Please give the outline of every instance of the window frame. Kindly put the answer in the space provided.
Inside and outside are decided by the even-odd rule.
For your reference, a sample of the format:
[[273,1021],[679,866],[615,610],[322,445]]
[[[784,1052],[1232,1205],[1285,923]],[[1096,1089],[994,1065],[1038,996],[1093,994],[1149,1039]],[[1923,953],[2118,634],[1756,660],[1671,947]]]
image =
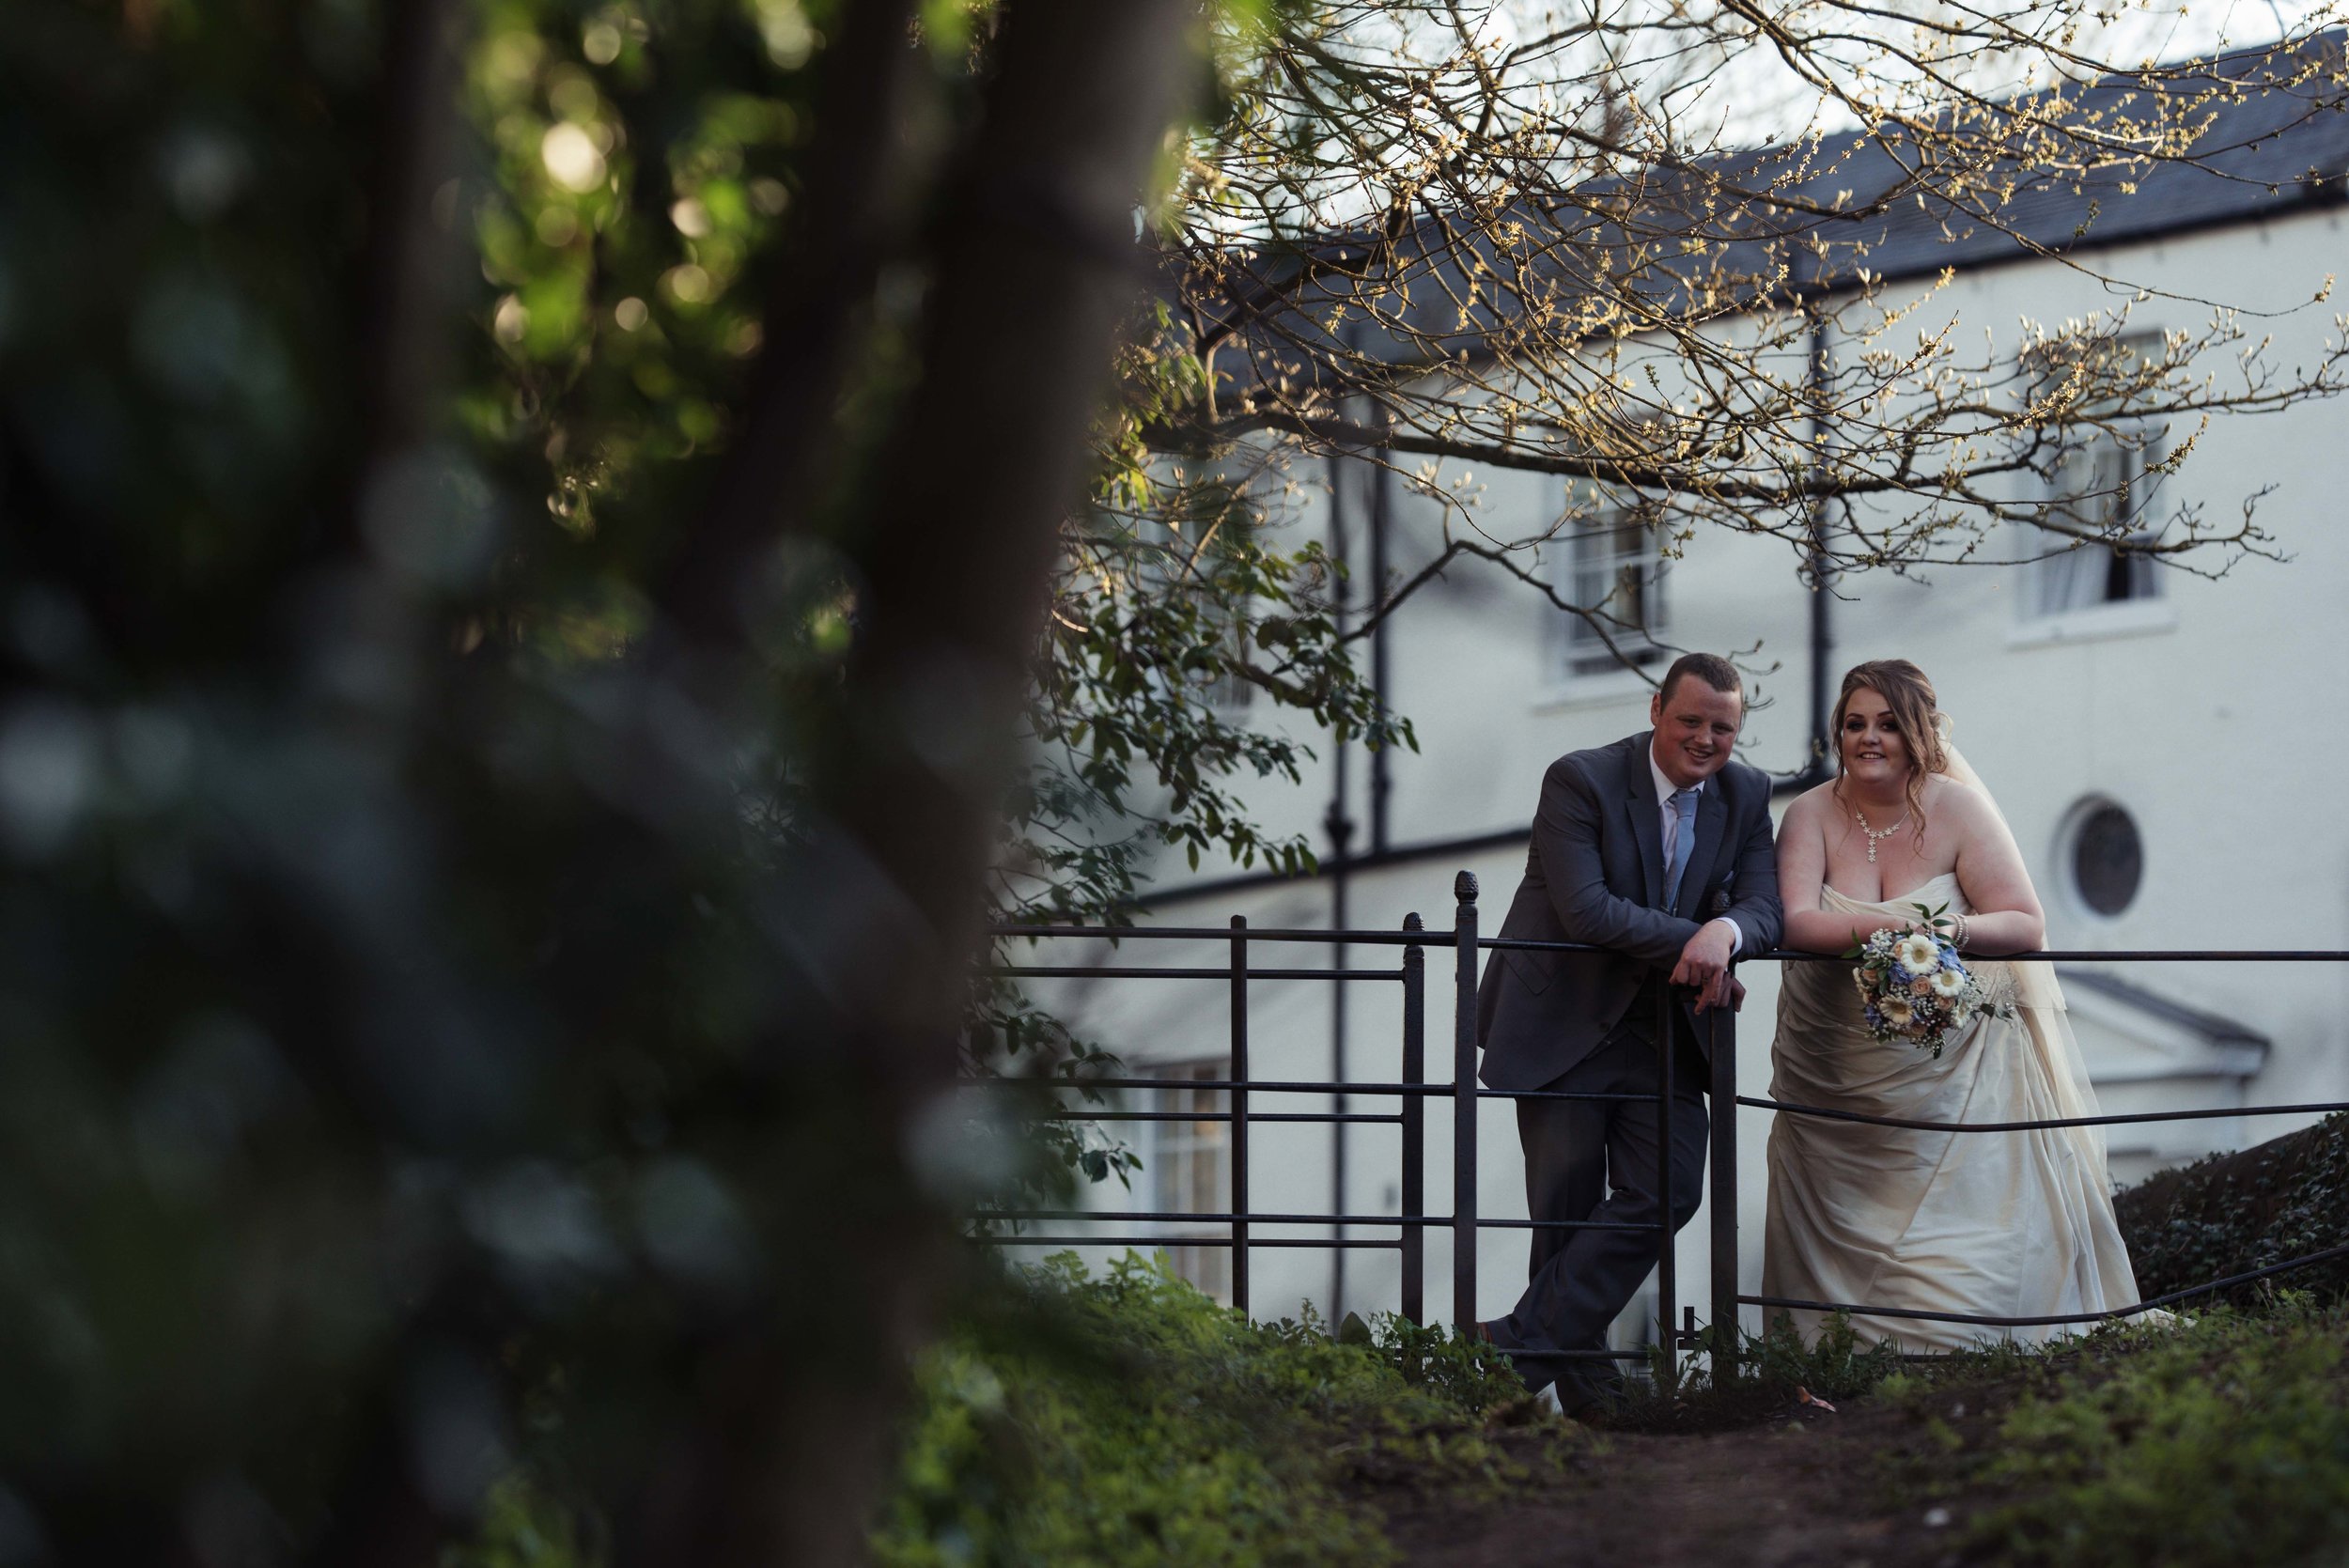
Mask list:
[[[1149,1185],[1150,1209],[1157,1213],[1232,1213],[1230,1122],[1214,1120],[1156,1120],[1143,1123],[1143,1175]],[[1229,1239],[1229,1226],[1164,1221],[1152,1228],[1163,1238],[1155,1250],[1172,1271],[1221,1303],[1230,1302],[1232,1287],[1231,1247],[1198,1243]],[[1229,1108],[1224,1090],[1183,1090],[1187,1081],[1228,1079],[1231,1072],[1228,1055],[1134,1064],[1135,1076],[1164,1079],[1165,1087],[1141,1091],[1149,1102],[1139,1109],[1156,1111],[1220,1112]],[[1196,1180],[1204,1171],[1206,1180],[1203,1190]]]
[[[2169,629],[2177,623],[2159,565],[2149,556],[2123,554],[2108,544],[2083,542],[2068,550],[2053,551],[2056,536],[2027,522],[2018,524],[2033,555],[2020,578],[2011,645],[2024,646]],[[2156,471],[2165,455],[2160,429],[2151,421],[2115,416],[2107,422],[2111,427],[2089,432],[2039,484],[2039,501],[2053,513],[2070,513],[2082,524],[2107,533],[2117,520],[2137,522],[2126,538],[2150,542],[2160,537],[2161,526],[2142,526],[2159,482]],[[2158,332],[2140,330],[2111,339],[2111,351],[2135,357],[2162,337]],[[2051,356],[2035,366],[2034,396],[2062,369]],[[2115,598],[2109,587],[2121,572],[2129,577],[2129,589]],[[2092,517],[2075,509],[2075,504],[2092,501],[2098,513]],[[2109,459],[2121,469],[2108,477],[2097,471]],[[2103,588],[2090,597],[2081,590],[2102,577]]]
[[[1635,505],[1607,505],[1568,517],[1544,545],[1544,581],[1562,598],[1579,604],[1595,596],[1584,592],[1611,575],[1615,582],[1600,607],[1612,600],[1626,572],[1637,573],[1637,619],[1621,621],[1613,639],[1629,662],[1618,658],[1583,617],[1548,603],[1543,605],[1540,689],[1549,695],[1596,693],[1611,695],[1618,690],[1647,690],[1642,669],[1664,662],[1670,651],[1657,641],[1670,623],[1669,569],[1662,550],[1662,524]],[[1584,558],[1586,545],[1602,538],[1611,539],[1611,549]],[[1626,548],[1625,539],[1635,535],[1638,542]]]
[[[2092,927],[2110,927],[2127,921],[2144,897],[2152,862],[2146,829],[2140,815],[2114,796],[2097,790],[2076,800],[2061,816],[2056,836],[2056,869],[2063,905],[2067,913]],[[2134,883],[2119,908],[2109,911],[2097,908],[2083,887],[2078,860],[2087,830],[2103,813],[2117,812],[2127,824],[2134,840],[2137,863]]]

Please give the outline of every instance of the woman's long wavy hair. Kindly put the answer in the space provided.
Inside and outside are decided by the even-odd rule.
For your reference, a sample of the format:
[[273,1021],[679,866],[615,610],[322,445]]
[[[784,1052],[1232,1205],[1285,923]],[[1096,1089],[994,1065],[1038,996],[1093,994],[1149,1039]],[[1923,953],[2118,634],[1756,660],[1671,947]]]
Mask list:
[[1844,715],[1854,694],[1862,690],[1873,690],[1885,699],[1912,764],[1906,786],[1910,819],[1920,840],[1926,825],[1922,799],[1927,775],[1949,772],[1948,752],[1944,744],[1936,692],[1926,675],[1910,660],[1894,659],[1859,663],[1844,675],[1830,727],[1838,775],[1837,799],[1845,800],[1842,787]]

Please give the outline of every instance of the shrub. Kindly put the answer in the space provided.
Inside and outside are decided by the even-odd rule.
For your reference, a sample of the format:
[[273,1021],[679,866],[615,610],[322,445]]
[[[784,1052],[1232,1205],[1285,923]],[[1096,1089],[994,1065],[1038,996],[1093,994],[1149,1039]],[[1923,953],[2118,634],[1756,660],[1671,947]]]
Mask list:
[[1376,1564],[1389,1559],[1378,1523],[1341,1491],[1351,1467],[1399,1443],[1442,1468],[1504,1479],[1498,1452],[1467,1427],[1468,1419],[1521,1391],[1497,1355],[1438,1331],[1385,1318],[1374,1326],[1350,1317],[1335,1336],[1312,1318],[1256,1326],[1131,1254],[1097,1281],[1068,1255],[1029,1273],[1006,1306],[973,1315],[923,1358],[897,1483],[873,1535],[873,1560],[885,1568],[1084,1563],[1109,1568],[1211,1568],[1218,1564]]
[[[2116,1198],[2116,1208],[2142,1294],[2151,1297],[2349,1243],[2349,1113],[2339,1113],[2313,1126],[2236,1153],[2214,1156],[2180,1170],[2162,1172]],[[2349,1286],[2349,1259],[2275,1278],[2279,1287],[2335,1296]],[[2271,1287],[2262,1281],[2194,1302],[2255,1308]]]
[[[2065,1568],[2139,1561],[2169,1568],[2234,1568],[2234,1564],[2301,1561],[2349,1534],[2349,1379],[2342,1356],[2349,1316],[2299,1296],[2278,1297],[2259,1315],[2222,1311],[2185,1325],[2108,1330],[2039,1353],[1975,1358],[1912,1372],[1885,1385],[1885,1398],[1906,1405],[1921,1422],[1921,1441],[1887,1450],[1885,1478],[1908,1496],[1999,1498],[1975,1513],[1965,1529],[1971,1554],[1994,1560]],[[1947,1403],[1974,1383],[1989,1397]]]

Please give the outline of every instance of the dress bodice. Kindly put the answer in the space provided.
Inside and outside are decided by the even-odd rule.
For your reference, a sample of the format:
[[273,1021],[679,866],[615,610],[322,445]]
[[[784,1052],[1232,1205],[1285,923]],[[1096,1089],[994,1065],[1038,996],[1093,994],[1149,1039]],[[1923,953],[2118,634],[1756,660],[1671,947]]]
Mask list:
[[1922,904],[1930,908],[1947,905],[1950,914],[1971,914],[1954,870],[1938,874],[1895,898],[1870,902],[1852,898],[1828,884],[1822,884],[1822,902],[1826,907],[1845,912],[1912,916],[1915,905]]
[[[1828,910],[1915,923],[1919,905],[1930,909],[1942,908],[1947,915],[1968,915],[1973,912],[1965,898],[1954,870],[1938,874],[1895,898],[1870,902],[1854,899],[1823,882],[1822,902]],[[2001,1003],[2015,1000],[2014,966],[1999,960],[1968,956],[1965,963],[1993,1001]],[[1848,992],[1835,991],[1839,1006],[1849,1006]],[[1809,966],[1820,971],[1813,979],[1825,978],[1825,966]],[[1852,1023],[1857,1027],[1856,1008]]]

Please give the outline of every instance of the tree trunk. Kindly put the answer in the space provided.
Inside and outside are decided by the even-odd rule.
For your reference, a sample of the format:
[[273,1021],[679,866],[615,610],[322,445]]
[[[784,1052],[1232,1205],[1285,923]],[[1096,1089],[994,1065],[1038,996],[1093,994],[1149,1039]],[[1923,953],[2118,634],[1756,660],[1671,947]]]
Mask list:
[[[923,1110],[950,1090],[967,971],[982,944],[983,888],[1060,523],[1082,501],[1089,423],[1109,382],[1112,344],[1143,279],[1134,241],[1135,212],[1154,158],[1198,67],[1188,0],[1019,0],[1006,7],[982,129],[938,230],[920,383],[892,434],[878,490],[846,546],[859,576],[857,647],[814,783],[822,818],[786,880],[798,919],[821,935],[822,970],[806,978],[831,1016],[803,1017],[779,1048],[803,1063],[812,1049],[832,1058],[813,1078],[850,1086],[828,1158],[841,1201],[818,1191],[803,1201],[832,1205],[807,1259],[826,1301],[818,1343],[786,1343],[766,1324],[707,1347],[692,1445],[662,1470],[623,1542],[632,1561],[822,1567],[858,1560],[888,1452],[905,1358],[916,1346],[956,1242],[908,1158]],[[744,571],[759,539],[734,536]]]

